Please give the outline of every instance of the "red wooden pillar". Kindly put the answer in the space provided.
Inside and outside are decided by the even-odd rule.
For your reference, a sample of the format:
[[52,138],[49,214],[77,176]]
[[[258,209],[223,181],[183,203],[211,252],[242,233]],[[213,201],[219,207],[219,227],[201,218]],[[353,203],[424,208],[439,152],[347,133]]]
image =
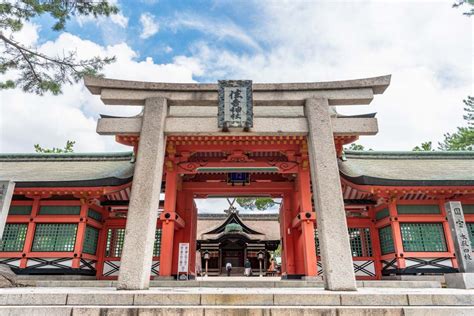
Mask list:
[[397,210],[396,199],[392,199],[388,204],[388,206],[392,231],[392,235],[394,244],[395,254],[397,261],[397,269],[404,269],[406,266],[404,256],[403,244],[401,235],[400,224],[398,220],[398,214]]
[[86,223],[87,215],[89,207],[87,199],[81,199],[80,220],[78,224],[74,249],[74,257],[72,261],[72,268],[78,269],[80,266],[80,262],[82,255],[83,246],[85,237],[86,228],[87,224]]
[[369,217],[371,218],[370,233],[370,237],[372,241],[372,251],[374,259],[374,264],[376,276],[377,279],[381,279],[382,268],[381,255],[380,240],[378,232],[378,228],[377,230],[376,225],[375,210],[372,206],[369,210]]
[[39,211],[41,197],[39,196],[34,196],[33,198],[32,211],[31,209],[30,221],[28,224],[27,232],[25,238],[25,242],[24,244],[22,258],[20,262],[20,268],[26,268],[27,266],[27,254],[32,251],[31,250],[34,238],[35,232],[35,224],[34,219],[37,215]]
[[445,239],[446,240],[447,250],[450,254],[454,255],[451,259],[451,261],[453,268],[458,268],[458,264],[456,259],[455,257],[454,242],[452,238],[448,220],[447,219],[445,204],[446,200],[443,198],[438,201],[439,208],[442,216],[443,218],[442,222]]
[[282,274],[284,271],[288,275],[295,274],[294,251],[294,244],[292,231],[291,227],[292,217],[291,207],[292,207],[291,202],[292,196],[288,193],[283,193],[283,203],[282,207],[280,211],[280,226],[282,241],[282,268],[283,266]]
[[160,276],[172,276],[173,247],[175,228],[175,224],[177,192],[177,174],[175,170],[172,171],[167,171],[166,178],[165,197],[163,214],[161,215],[162,225],[161,247],[160,254]]
[[184,230],[188,231],[188,239],[190,244],[189,267],[189,271],[190,275],[196,276],[196,253],[197,245],[196,241],[197,237],[197,209],[195,205],[193,193],[188,191],[185,198],[186,202],[186,209],[189,213],[189,217],[186,222],[187,228]]
[[293,243],[292,244],[293,250],[294,274],[299,275],[305,275],[305,269],[303,249],[303,240],[302,236],[301,227],[297,226],[293,226],[293,221],[299,212],[301,202],[298,190],[298,186],[299,185],[295,184],[296,187],[291,200],[291,211],[289,212],[291,215],[288,221]]
[[287,266],[288,264],[288,254],[286,248],[287,247],[286,243],[288,239],[287,234],[288,236],[287,228],[285,224],[286,220],[285,218],[288,208],[288,194],[284,194],[281,198],[281,204],[279,217],[280,219],[280,239],[281,247],[280,245],[281,251],[281,274],[285,276],[288,272]]
[[[304,270],[306,276],[317,276],[317,262],[314,231],[314,224],[313,220],[301,220],[301,233],[304,261]],[[313,217],[311,189],[310,176],[308,167],[306,170],[300,170],[298,176],[298,188],[300,203],[300,213],[309,214]]]
[[[177,269],[179,253],[179,243],[187,242],[186,237],[186,232],[182,229],[178,229],[175,223],[175,230],[173,242],[173,246],[172,275],[177,275],[178,273]],[[178,191],[176,201],[176,214],[181,218],[187,222],[189,213],[185,206],[185,195],[184,191]]]
[[103,271],[105,256],[106,247],[108,231],[109,228],[105,223],[106,218],[104,218],[103,224],[101,229],[99,232],[99,236],[97,244],[97,249],[96,256],[97,254],[96,272],[97,270],[96,274],[97,280],[101,278],[103,274]]

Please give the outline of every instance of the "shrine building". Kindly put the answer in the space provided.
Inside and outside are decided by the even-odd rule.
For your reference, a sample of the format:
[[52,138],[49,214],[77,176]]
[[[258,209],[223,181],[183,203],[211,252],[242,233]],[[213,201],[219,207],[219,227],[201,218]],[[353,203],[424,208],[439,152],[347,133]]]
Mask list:
[[[268,271],[271,252],[281,247],[281,277],[287,279],[323,278],[327,290],[355,290],[357,280],[381,279],[387,276],[410,274],[444,274],[458,272],[459,268],[453,239],[447,217],[446,202],[460,202],[471,240],[474,240],[474,152],[404,152],[344,151],[343,146],[379,132],[375,114],[348,116],[337,113],[334,107],[353,106],[368,104],[389,87],[390,75],[372,78],[332,82],[260,84],[243,81],[222,81],[217,84],[174,84],[86,78],[85,86],[107,106],[142,106],[142,113],[132,117],[101,116],[96,131],[102,135],[114,135],[117,142],[129,146],[130,152],[114,153],[23,154],[0,153],[0,176],[3,237],[0,243],[0,263],[10,266],[18,275],[80,275],[104,279],[118,279],[118,289],[148,289],[150,279],[195,278],[197,266],[207,270],[209,276],[222,274],[227,261],[240,271],[246,258],[250,260],[254,271]],[[278,214],[240,214],[234,210],[218,215],[201,214],[194,199],[212,197],[268,197],[280,200]]]

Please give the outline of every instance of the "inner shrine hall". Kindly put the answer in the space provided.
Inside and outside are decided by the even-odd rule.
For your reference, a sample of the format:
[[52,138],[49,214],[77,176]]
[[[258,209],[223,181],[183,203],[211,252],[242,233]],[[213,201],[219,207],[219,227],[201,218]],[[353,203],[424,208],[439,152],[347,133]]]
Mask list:
[[[102,115],[97,125],[99,135],[113,135],[118,143],[128,146],[129,151],[117,153],[26,154],[0,154],[0,178],[5,215],[2,239],[0,243],[0,262],[9,266],[18,274],[69,275],[93,276],[97,279],[117,279],[118,289],[148,289],[150,279],[196,279],[199,265],[203,270],[205,252],[215,274],[220,274],[224,262],[232,260],[234,267],[242,268],[245,259],[251,259],[254,270],[258,270],[259,259],[265,271],[269,266],[269,252],[281,248],[281,278],[300,280],[323,279],[327,290],[356,290],[356,280],[375,280],[394,275],[415,274],[443,274],[459,272],[459,266],[447,216],[446,202],[460,202],[470,239],[474,239],[474,152],[399,152],[349,151],[342,148],[362,137],[378,134],[378,123],[374,113],[348,116],[337,112],[345,106],[368,105],[377,95],[383,105],[383,94],[390,84],[390,75],[354,80],[307,83],[253,83],[247,80],[227,80],[212,84],[184,84],[129,81],[86,77],[85,86],[107,106],[133,106],[144,107],[140,115],[129,117]],[[195,199],[249,197],[279,199],[278,210],[274,216],[230,213],[211,223],[198,209]]]

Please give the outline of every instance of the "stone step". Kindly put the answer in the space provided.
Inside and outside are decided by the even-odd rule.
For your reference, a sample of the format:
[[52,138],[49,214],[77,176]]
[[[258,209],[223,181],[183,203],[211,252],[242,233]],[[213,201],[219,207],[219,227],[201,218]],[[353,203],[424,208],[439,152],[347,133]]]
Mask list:
[[[207,287],[224,288],[231,287],[254,288],[322,288],[325,284],[321,281],[286,280],[268,281],[263,278],[248,278],[244,280],[231,278],[227,280],[223,279],[214,281],[211,277],[206,280],[177,281],[173,280],[153,280],[149,283],[151,287]],[[103,280],[20,280],[19,282],[25,285],[40,287],[115,287],[117,281]],[[367,287],[386,288],[441,288],[441,283],[437,281],[407,281],[385,280],[379,281],[356,281],[359,288]]]
[[404,307],[382,306],[366,306],[362,307],[352,306],[326,306],[308,307],[286,306],[271,307],[265,306],[235,306],[231,307],[211,306],[189,306],[185,307],[167,306],[148,306],[144,307],[128,306],[33,306],[29,307],[23,306],[0,306],[0,315],[22,316],[26,315],[31,316],[59,316],[70,315],[93,316],[112,315],[116,316],[143,315],[190,316],[218,316],[222,315],[235,316],[249,315],[296,316],[324,315],[329,316],[383,315],[388,316],[408,316],[423,315],[430,316],[461,315],[470,316],[474,314],[474,307],[448,307],[444,306],[440,307],[408,306]]
[[378,288],[363,288],[353,292],[333,292],[320,289],[298,288],[218,288],[154,288],[149,290],[131,291],[118,291],[112,288],[10,288],[8,289],[0,289],[0,306],[41,306],[66,305],[115,306],[119,305],[130,306],[197,306],[201,305],[212,306],[337,306],[473,306],[474,300],[474,290],[444,289],[404,289]]

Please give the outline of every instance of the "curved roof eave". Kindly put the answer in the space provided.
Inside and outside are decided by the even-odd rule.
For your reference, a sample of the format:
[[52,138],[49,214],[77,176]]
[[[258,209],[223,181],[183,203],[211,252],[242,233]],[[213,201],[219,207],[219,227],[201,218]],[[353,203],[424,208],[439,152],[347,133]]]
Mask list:
[[120,186],[132,182],[133,177],[127,178],[120,178],[111,177],[107,178],[86,180],[64,181],[15,181],[15,187],[24,188],[37,188],[42,187],[46,188],[57,187],[91,187],[114,186]]
[[363,176],[353,177],[345,175],[341,172],[341,176],[348,181],[358,185],[381,186],[474,186],[474,180],[415,180],[393,179],[387,179],[368,176]]

